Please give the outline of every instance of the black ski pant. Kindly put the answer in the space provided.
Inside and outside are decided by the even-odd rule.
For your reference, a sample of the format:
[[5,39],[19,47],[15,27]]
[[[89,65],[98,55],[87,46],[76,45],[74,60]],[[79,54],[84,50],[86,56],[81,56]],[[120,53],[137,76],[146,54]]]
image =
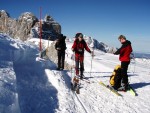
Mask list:
[[130,61],[122,61],[121,64],[121,71],[122,83],[126,84],[124,85],[128,84],[128,75],[127,74],[128,66],[130,63]]
[[65,56],[65,51],[58,51],[58,68],[60,68],[64,69]]

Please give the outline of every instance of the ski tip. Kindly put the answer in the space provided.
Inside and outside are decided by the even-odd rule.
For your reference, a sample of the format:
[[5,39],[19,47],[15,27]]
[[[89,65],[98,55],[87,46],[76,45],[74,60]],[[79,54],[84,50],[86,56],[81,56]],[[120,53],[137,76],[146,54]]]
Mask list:
[[129,88],[129,92],[134,96],[138,96],[138,95],[134,89],[130,86]]
[[103,82],[101,81],[98,83],[103,84]]

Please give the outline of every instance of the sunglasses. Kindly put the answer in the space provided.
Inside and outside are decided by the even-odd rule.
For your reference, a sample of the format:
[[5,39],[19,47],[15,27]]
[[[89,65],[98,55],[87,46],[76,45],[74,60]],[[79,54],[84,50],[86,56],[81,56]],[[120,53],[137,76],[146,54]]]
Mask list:
[[81,36],[79,36],[79,38],[84,38]]
[[83,38],[83,35],[79,35],[79,38]]

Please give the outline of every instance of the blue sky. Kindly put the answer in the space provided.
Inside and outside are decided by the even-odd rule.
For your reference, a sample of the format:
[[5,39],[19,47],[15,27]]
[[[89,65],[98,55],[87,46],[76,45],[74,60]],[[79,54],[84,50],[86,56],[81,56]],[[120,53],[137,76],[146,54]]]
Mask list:
[[150,52],[150,45],[149,47],[150,39],[150,0],[1,0],[0,3],[0,9],[3,9],[9,12],[10,16],[14,18],[18,18],[23,12],[31,12],[37,16],[39,19],[39,8],[42,7],[42,17],[45,17],[46,14],[50,14],[55,20],[61,24],[62,28],[62,33],[69,37],[74,37],[74,36],[77,32],[81,32],[86,35],[90,36],[96,39],[112,46],[119,47],[121,46],[117,39],[120,34],[122,34],[126,36],[128,40],[129,40],[133,43],[132,44],[134,51]]

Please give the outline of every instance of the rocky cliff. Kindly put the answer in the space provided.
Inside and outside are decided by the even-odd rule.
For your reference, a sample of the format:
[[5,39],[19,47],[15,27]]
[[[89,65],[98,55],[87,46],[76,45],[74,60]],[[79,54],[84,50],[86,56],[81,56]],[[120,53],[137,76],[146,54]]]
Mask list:
[[[26,40],[30,37],[34,37],[38,38],[39,37],[39,33],[40,27],[39,21],[35,15],[29,12],[26,12],[21,14],[18,19],[14,19],[10,17],[8,13],[4,10],[0,10],[0,32],[6,33],[12,37],[14,38],[18,38],[24,41],[25,40]],[[55,39],[61,32],[61,26],[55,21],[54,20],[51,16],[47,15],[46,16],[44,20],[42,20],[42,37],[43,39],[47,39],[50,38],[51,40],[55,40]]]

